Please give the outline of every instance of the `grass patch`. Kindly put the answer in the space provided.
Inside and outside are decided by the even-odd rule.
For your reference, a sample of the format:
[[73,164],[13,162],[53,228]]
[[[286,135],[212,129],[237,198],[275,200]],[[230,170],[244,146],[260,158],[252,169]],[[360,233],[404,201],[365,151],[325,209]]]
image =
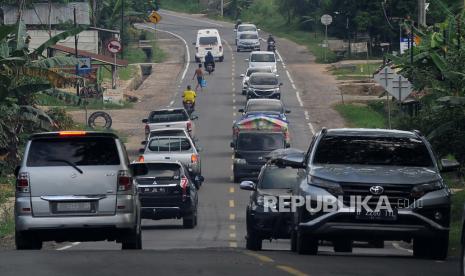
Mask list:
[[372,77],[372,74],[378,69],[381,64],[382,63],[369,63],[365,64],[359,64],[353,65],[356,67],[350,68],[340,68],[331,70],[332,74],[337,76],[341,76],[358,77],[358,76],[365,77]]
[[[85,109],[83,105],[76,106],[76,105],[71,103],[67,103],[64,101],[55,97],[45,94],[38,94],[36,98],[37,104],[41,106],[60,107],[64,107],[68,111]],[[103,110],[116,109],[132,108],[133,104],[129,102],[125,102],[121,105],[116,104],[112,103],[105,103],[101,100],[93,99],[88,99],[87,109],[99,109]]]
[[189,13],[196,13],[201,11],[198,0],[161,0],[160,3],[161,8],[180,12]]
[[14,231],[14,225],[13,208],[7,208],[4,204],[9,198],[14,196],[14,187],[15,179],[13,175],[6,176],[1,176],[0,179],[0,238],[12,234]]
[[13,212],[7,212],[6,214],[2,214],[2,217],[0,221],[0,238],[10,235],[14,233],[15,225],[14,219]]
[[384,116],[369,106],[360,104],[339,104],[334,107],[341,115],[346,121],[350,127],[365,128],[386,128],[386,120]]

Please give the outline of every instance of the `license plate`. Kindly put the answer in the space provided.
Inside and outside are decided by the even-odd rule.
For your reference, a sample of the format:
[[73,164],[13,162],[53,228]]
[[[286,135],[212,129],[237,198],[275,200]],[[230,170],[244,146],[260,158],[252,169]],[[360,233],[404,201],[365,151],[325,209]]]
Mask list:
[[211,50],[212,50],[212,48],[207,48],[204,50],[208,50],[206,51]]
[[166,189],[162,187],[160,188],[159,188],[153,187],[155,188],[141,188],[141,192],[144,193],[165,193],[166,191]]
[[64,202],[60,203],[57,203],[56,210],[58,212],[90,212],[91,210],[91,203],[89,202]]
[[360,220],[381,221],[395,221],[397,218],[397,209],[390,210],[386,210],[384,209],[382,210],[377,211],[379,212],[371,211],[365,211],[357,212],[356,215],[356,219]]

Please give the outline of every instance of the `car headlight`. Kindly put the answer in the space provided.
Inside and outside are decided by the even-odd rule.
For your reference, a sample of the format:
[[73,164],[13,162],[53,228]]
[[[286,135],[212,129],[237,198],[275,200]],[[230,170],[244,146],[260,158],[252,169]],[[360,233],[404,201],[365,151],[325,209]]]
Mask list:
[[411,193],[412,197],[417,198],[419,198],[428,193],[434,191],[443,189],[445,187],[444,183],[440,180],[433,182],[415,185],[412,189]]
[[308,184],[311,185],[322,188],[326,190],[333,195],[342,195],[343,193],[342,187],[341,187],[339,183],[311,176],[308,179]]
[[[262,195],[258,195],[256,199],[256,203],[259,207],[260,206],[268,208],[275,209],[277,205],[277,198],[268,196],[265,198],[266,197]],[[271,199],[273,200],[270,200]]]
[[244,159],[239,158],[235,158],[234,161],[235,164],[247,164],[246,160]]

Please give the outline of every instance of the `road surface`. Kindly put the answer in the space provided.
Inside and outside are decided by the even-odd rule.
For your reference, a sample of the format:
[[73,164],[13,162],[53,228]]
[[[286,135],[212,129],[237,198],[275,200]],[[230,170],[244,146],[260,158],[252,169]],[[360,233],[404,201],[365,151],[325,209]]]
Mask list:
[[[181,71],[178,82],[174,84],[171,106],[180,106],[180,93],[188,84],[195,85],[192,76],[197,64],[193,63],[196,29],[207,28],[218,28],[224,41],[225,61],[217,64],[216,70],[212,76],[207,76],[208,88],[203,92],[199,92],[196,110],[199,119],[196,123],[196,133],[202,150],[202,161],[203,173],[206,180],[199,193],[199,221],[196,229],[182,229],[182,220],[143,221],[143,251],[135,252],[120,251],[120,244],[109,242],[75,243],[65,243],[53,250],[34,252],[0,251],[0,275],[182,275],[189,274],[212,275],[391,275],[455,275],[459,269],[454,259],[443,262],[413,259],[411,252],[400,244],[387,242],[384,249],[356,247],[353,254],[335,254],[330,246],[321,246],[319,256],[300,256],[289,251],[289,241],[263,241],[263,252],[252,252],[245,250],[245,213],[249,192],[239,190],[238,184],[232,183],[232,151],[229,147],[232,123],[240,114],[236,111],[245,105],[246,99],[241,94],[241,80],[239,76],[245,71],[248,53],[235,53],[232,25],[169,12],[162,12],[163,19],[156,29],[175,35],[189,50],[189,54],[179,53],[190,57],[189,63]],[[278,68],[283,87],[282,100],[292,112],[288,117],[290,122],[292,146],[305,150],[309,143],[311,134],[319,129],[311,123],[311,111],[306,110],[295,83],[286,65],[286,56],[282,55]]]

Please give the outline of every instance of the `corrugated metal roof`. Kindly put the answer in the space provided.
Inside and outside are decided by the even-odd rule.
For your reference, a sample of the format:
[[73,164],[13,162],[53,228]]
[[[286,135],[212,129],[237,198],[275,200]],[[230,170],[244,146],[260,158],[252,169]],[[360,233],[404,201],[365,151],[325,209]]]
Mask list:
[[[73,22],[73,9],[76,8],[76,13],[77,23],[80,24],[90,25],[90,8],[88,2],[73,2],[68,4],[52,3],[51,17],[51,24],[54,25],[69,21]],[[48,3],[33,3],[34,8],[23,10],[23,21],[28,25],[48,25],[49,10]],[[18,8],[14,6],[1,6],[4,15],[3,24],[9,25],[16,24]]]

